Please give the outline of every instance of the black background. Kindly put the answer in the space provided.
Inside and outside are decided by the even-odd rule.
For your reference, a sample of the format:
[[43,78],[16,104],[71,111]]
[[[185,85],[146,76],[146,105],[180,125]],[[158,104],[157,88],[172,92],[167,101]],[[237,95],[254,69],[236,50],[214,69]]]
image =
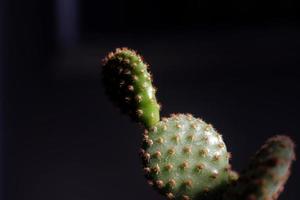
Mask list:
[[[145,199],[163,199],[147,185],[143,177],[138,153],[142,130],[125,116],[120,115],[107,99],[99,79],[99,74],[101,70],[100,61],[107,53],[117,47],[127,46],[140,52],[151,66],[155,84],[158,89],[158,98],[163,106],[162,115],[166,116],[175,112],[191,113],[212,124],[223,136],[228,148],[233,154],[232,165],[239,171],[245,167],[250,157],[268,137],[277,134],[287,134],[300,144],[299,123],[300,115],[299,96],[300,84],[298,68],[300,63],[300,41],[299,6],[293,0],[269,1],[227,1],[211,0],[161,1],[157,0],[147,1],[129,0],[100,1],[59,0],[55,1],[21,0],[1,0],[0,5],[0,19],[1,111],[0,115],[1,139],[1,192],[4,200],[44,200]],[[298,161],[293,165],[293,173],[280,199],[295,200],[300,177]]]

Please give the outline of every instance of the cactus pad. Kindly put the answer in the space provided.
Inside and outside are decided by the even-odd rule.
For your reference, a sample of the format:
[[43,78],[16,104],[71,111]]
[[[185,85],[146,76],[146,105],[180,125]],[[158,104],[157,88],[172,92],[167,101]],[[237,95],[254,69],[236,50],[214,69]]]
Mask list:
[[239,199],[244,200],[276,200],[283,189],[283,187],[289,176],[290,172],[290,167],[292,162],[295,158],[294,149],[294,145],[290,138],[286,136],[276,136],[269,139],[256,154],[251,161],[249,166],[247,170],[242,173],[240,178],[237,182],[225,195],[225,200]]
[[118,105],[122,112],[129,114],[134,121],[140,122],[147,128],[154,126],[159,120],[159,105],[157,102],[155,94],[156,90],[153,86],[151,76],[147,69],[148,66],[135,51],[124,48],[118,48],[115,52],[111,52],[103,61],[103,82],[106,88],[106,92],[114,103]]
[[164,118],[152,128],[145,132],[143,145],[141,151],[144,164],[144,170],[149,183],[157,189],[169,199],[182,199],[186,200],[193,199],[207,199],[211,191],[217,188],[221,188],[229,182],[231,178],[229,159],[230,155],[227,151],[221,135],[217,133],[212,126],[199,119],[194,118],[192,115],[186,115],[181,114],[177,115],[173,115],[169,118]]

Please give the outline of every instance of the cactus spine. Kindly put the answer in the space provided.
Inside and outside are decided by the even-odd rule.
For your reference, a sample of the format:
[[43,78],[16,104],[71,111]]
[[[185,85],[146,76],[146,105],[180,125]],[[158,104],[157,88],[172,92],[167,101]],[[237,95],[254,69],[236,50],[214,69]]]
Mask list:
[[148,66],[135,51],[124,48],[118,48],[103,60],[103,75],[102,79],[109,97],[123,112],[127,114],[135,121],[144,125],[145,129],[141,152],[145,175],[149,183],[168,199],[183,200],[277,200],[290,173],[290,167],[294,157],[294,143],[286,136],[277,136],[269,139],[252,160],[249,166],[242,174],[240,178],[238,174],[232,170],[229,163],[230,153],[227,152],[226,147],[221,135],[210,125],[199,119],[195,118],[189,114],[174,114],[167,118],[163,118],[160,122],[160,106],[157,102],[151,76],[148,70]]

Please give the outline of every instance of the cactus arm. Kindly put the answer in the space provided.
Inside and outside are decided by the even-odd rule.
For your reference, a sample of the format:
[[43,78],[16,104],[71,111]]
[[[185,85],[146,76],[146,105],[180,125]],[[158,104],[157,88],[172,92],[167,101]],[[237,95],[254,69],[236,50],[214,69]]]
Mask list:
[[129,115],[134,121],[139,122],[147,128],[154,126],[160,119],[159,113],[160,107],[156,99],[156,90],[153,86],[151,76],[147,69],[148,65],[143,61],[142,57],[132,50],[125,48],[119,48],[109,54],[103,61],[103,69],[102,78],[107,94],[116,105],[118,105],[121,111]]
[[270,138],[261,148],[256,154],[251,161],[247,169],[242,173],[240,178],[235,185],[226,192],[224,200],[229,200],[236,199],[241,200],[276,200],[280,194],[283,190],[284,185],[288,178],[290,174],[290,168],[293,160],[295,159],[294,144],[290,138],[286,136],[281,135]]

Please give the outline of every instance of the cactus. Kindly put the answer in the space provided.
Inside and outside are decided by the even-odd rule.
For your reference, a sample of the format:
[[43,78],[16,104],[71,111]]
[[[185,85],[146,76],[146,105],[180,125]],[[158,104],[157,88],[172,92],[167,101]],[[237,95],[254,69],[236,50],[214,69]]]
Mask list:
[[231,169],[229,162],[231,155],[227,150],[221,135],[210,125],[199,119],[195,118],[190,114],[173,114],[168,118],[160,118],[160,106],[157,102],[151,76],[148,70],[148,66],[135,51],[124,48],[119,48],[112,52],[103,60],[103,82],[109,97],[119,107],[121,111],[127,114],[135,121],[143,125],[145,129],[141,152],[145,176],[150,184],[160,193],[169,199],[192,200],[254,200],[277,199],[289,175],[291,163],[294,157],[294,146],[291,140],[286,136],[279,136],[269,139],[252,160],[247,170],[242,173],[241,177]]
[[294,144],[291,139],[286,136],[276,136],[271,138],[264,144],[251,161],[249,167],[242,173],[240,178],[235,185],[226,192],[225,196],[225,200],[240,199],[254,200],[277,199],[279,195],[283,190],[283,187],[289,176],[290,172],[290,167],[292,162],[295,158],[294,149]]

